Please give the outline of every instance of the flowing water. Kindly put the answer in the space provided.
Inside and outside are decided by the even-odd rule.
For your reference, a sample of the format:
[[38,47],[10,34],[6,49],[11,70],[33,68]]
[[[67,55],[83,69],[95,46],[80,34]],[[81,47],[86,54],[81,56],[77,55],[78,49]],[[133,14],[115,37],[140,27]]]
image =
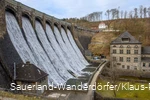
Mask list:
[[43,70],[49,74],[48,80],[49,78],[49,84],[51,84],[51,82],[54,82],[54,84],[59,83],[57,84],[63,83],[66,81],[59,75],[51,62],[46,53],[39,42],[35,32],[33,29],[33,28],[30,22],[27,18],[23,17],[22,20],[23,29],[28,43],[30,48],[31,48],[31,50],[38,62],[40,67],[42,67]]
[[[61,33],[55,25],[54,28],[54,33],[52,30],[49,24],[46,24],[46,33],[44,30],[40,22],[39,21],[35,21],[35,31],[33,28],[31,24],[29,19],[25,17],[22,17],[22,22],[23,34],[14,15],[8,12],[6,12],[6,17],[7,31],[12,42],[16,50],[24,63],[28,61],[29,61],[48,74],[49,74],[48,79],[49,84],[53,84],[55,85],[59,84],[63,84],[69,79],[74,77],[72,76],[77,76],[81,75],[82,71],[81,70],[86,67],[87,64],[88,66],[88,63],[83,56],[72,37],[70,30],[67,30],[67,34],[63,28],[61,28]],[[74,75],[69,72],[71,71]]]
[[[69,78],[72,78],[72,76],[63,65],[61,61],[58,57],[56,53],[51,46],[47,38],[42,26],[39,21],[36,21],[36,29],[37,35],[39,39],[40,40],[42,45],[43,45],[44,49],[48,56],[51,62],[58,73],[66,82]],[[59,49],[58,47],[57,49]]]
[[78,47],[74,40],[72,35],[70,31],[71,30],[67,30],[67,34],[70,41],[73,47],[76,52],[76,53],[80,59],[85,65],[89,65],[89,64],[84,57]]

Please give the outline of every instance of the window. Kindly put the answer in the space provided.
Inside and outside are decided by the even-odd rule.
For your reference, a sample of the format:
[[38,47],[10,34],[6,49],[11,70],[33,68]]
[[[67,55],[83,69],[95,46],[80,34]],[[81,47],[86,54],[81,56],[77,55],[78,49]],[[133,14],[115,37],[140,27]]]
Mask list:
[[125,68],[125,65],[122,65],[122,68]]
[[117,65],[121,65],[121,63],[117,63]]
[[116,47],[116,45],[113,45],[113,47]]
[[135,65],[134,69],[137,70],[137,67]]
[[127,57],[127,62],[130,62],[130,57]]
[[130,69],[130,66],[127,66],[127,69]]
[[116,54],[116,49],[113,49],[113,53]]
[[138,50],[134,50],[134,54],[138,54]]
[[120,57],[120,62],[123,62],[123,57]]
[[145,65],[147,64],[143,63],[143,67],[147,66]]
[[150,68],[150,64],[149,62],[149,66]]
[[131,40],[128,38],[122,38],[122,41],[125,42],[129,42]]
[[116,57],[113,57],[113,61],[116,61]]
[[138,62],[138,58],[136,56],[134,59],[134,62]]
[[127,50],[127,54],[130,54],[130,50]]
[[120,54],[123,54],[123,50],[120,50]]

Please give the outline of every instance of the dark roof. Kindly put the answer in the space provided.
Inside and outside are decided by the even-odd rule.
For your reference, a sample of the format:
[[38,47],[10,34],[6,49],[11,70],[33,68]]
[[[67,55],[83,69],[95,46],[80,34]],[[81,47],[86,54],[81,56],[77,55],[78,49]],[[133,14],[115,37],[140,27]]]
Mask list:
[[14,80],[21,81],[36,82],[42,79],[47,76],[49,75],[43,71],[34,65],[34,64],[27,63],[25,64],[18,64],[16,67],[16,79]]
[[[141,42],[140,42],[133,37],[130,33],[126,31],[127,32],[125,32],[122,34],[117,38],[110,43],[112,44],[141,44]],[[129,42],[126,42],[122,41],[122,38],[129,38]]]
[[150,46],[145,46],[147,47],[142,47],[142,54],[150,54]]
[[142,59],[142,62],[150,62],[150,57],[142,57],[141,61]]

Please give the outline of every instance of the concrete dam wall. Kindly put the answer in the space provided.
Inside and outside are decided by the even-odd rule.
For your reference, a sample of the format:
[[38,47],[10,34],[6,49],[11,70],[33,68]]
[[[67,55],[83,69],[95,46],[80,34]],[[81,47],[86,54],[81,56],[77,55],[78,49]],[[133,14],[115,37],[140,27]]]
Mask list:
[[74,34],[76,33],[73,25],[69,23],[65,22],[53,17],[26,6],[20,3],[13,0],[1,0],[0,3],[0,71],[4,73],[0,74],[1,81],[0,79],[0,87],[2,85],[1,84],[8,83],[6,86],[11,82],[13,81],[13,76],[14,64],[25,63],[28,61],[36,66],[48,74],[49,74],[48,79],[48,83],[51,84],[53,83],[54,85],[67,83],[66,82],[67,80],[71,78],[75,78],[70,72],[70,71],[76,75],[76,76],[80,76],[82,73],[82,69],[84,69],[90,63],[88,63],[80,50],[82,46],[78,40],[78,34]]

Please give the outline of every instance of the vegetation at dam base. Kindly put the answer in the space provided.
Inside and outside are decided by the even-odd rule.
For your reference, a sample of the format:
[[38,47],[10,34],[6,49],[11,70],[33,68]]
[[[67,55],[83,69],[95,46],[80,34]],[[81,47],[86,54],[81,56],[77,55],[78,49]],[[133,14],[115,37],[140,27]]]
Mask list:
[[[114,91],[109,89],[110,90],[97,90],[98,94],[99,92],[101,96],[102,94],[102,96],[108,98],[106,97],[111,98],[120,98],[129,99],[134,100],[132,99],[141,100],[148,100],[150,99],[149,94],[149,89],[141,90],[132,90],[133,88],[134,87],[129,87],[132,88],[131,90],[129,89],[130,90],[125,90],[128,89],[128,86],[129,84],[134,86],[135,88],[139,88],[137,87],[144,85],[142,86],[149,87],[149,84],[147,83],[130,82],[119,81],[117,84],[118,86],[120,83],[125,85],[124,90],[121,89],[123,88],[119,88],[118,92],[117,90],[116,92],[116,96],[114,95]],[[103,85],[105,85],[109,82],[108,81],[100,79],[98,79],[97,82],[97,84],[100,83]]]
[[10,92],[0,91],[0,100],[4,100],[2,99],[9,100],[41,100],[41,98],[39,97],[34,96],[30,96],[18,94],[14,94]]
[[96,85],[97,89],[95,92],[95,100],[103,99],[106,100],[148,100],[150,99],[149,95],[150,87],[150,78],[148,77],[150,73],[148,71],[148,74],[143,76],[142,77],[142,72],[138,71],[128,71],[122,70],[115,68],[110,67],[110,66],[108,63],[103,69],[100,74],[96,82],[97,86]]

